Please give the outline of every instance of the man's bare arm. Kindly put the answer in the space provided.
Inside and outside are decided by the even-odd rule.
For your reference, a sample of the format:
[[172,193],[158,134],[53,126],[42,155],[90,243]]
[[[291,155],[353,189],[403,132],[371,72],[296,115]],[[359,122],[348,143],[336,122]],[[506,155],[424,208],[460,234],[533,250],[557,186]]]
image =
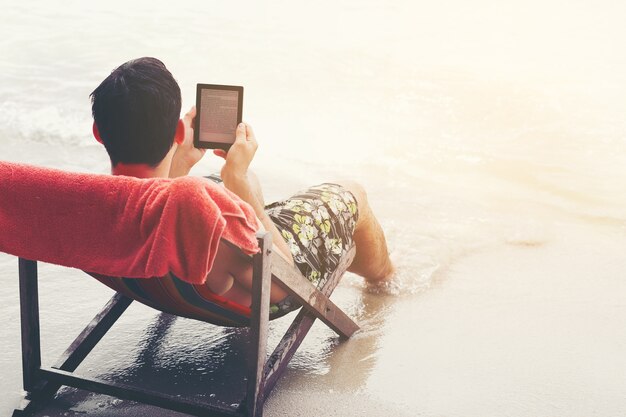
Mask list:
[[293,264],[293,260],[290,249],[277,228],[265,212],[264,207],[257,197],[248,175],[248,168],[253,158],[258,146],[252,127],[242,122],[237,128],[235,141],[228,152],[225,156],[226,161],[220,173],[226,187],[252,206],[258,218],[266,230],[272,234],[272,239],[274,250],[291,264]]

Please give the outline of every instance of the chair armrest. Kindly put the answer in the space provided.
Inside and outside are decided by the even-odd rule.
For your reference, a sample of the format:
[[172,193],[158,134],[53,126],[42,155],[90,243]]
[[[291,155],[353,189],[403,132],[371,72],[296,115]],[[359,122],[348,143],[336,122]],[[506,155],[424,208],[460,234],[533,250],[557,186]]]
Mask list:
[[[272,279],[299,302],[309,311],[343,337],[349,338],[355,332],[359,330],[359,326],[327,297],[305,278],[297,267],[291,265],[280,256],[272,252],[271,261],[271,265]],[[350,256],[353,252],[349,252],[346,256]]]

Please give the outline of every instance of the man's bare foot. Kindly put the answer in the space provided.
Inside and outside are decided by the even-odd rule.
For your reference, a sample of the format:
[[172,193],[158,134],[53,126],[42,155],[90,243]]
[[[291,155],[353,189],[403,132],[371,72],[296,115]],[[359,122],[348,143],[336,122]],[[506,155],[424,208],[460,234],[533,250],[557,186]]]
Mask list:
[[401,291],[401,284],[398,279],[397,272],[397,268],[392,264],[390,264],[390,269],[387,273],[382,279],[374,280],[366,280],[366,288],[369,293],[384,295],[399,295]]

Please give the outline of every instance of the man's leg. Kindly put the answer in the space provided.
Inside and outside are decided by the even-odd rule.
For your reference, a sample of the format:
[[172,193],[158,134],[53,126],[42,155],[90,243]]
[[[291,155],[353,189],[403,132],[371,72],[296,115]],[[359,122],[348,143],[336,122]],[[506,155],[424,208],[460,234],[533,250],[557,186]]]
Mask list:
[[373,213],[368,201],[366,192],[360,184],[352,181],[335,181],[334,183],[341,185],[353,194],[357,201],[359,215],[353,237],[356,247],[356,254],[354,260],[348,269],[349,271],[362,276],[369,282],[380,282],[388,280],[393,276],[395,269],[389,257],[387,245],[383,230]]

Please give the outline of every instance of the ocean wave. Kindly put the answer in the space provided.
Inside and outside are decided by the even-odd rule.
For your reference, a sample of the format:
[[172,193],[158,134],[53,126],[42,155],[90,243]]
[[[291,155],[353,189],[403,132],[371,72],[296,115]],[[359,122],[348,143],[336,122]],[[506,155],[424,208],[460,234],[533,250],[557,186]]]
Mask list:
[[4,141],[17,143],[30,142],[47,145],[70,145],[76,147],[87,147],[98,146],[92,137],[91,128],[92,121],[87,107],[87,111],[68,108],[64,109],[54,105],[35,106],[18,103],[14,101],[0,102],[0,136]]

